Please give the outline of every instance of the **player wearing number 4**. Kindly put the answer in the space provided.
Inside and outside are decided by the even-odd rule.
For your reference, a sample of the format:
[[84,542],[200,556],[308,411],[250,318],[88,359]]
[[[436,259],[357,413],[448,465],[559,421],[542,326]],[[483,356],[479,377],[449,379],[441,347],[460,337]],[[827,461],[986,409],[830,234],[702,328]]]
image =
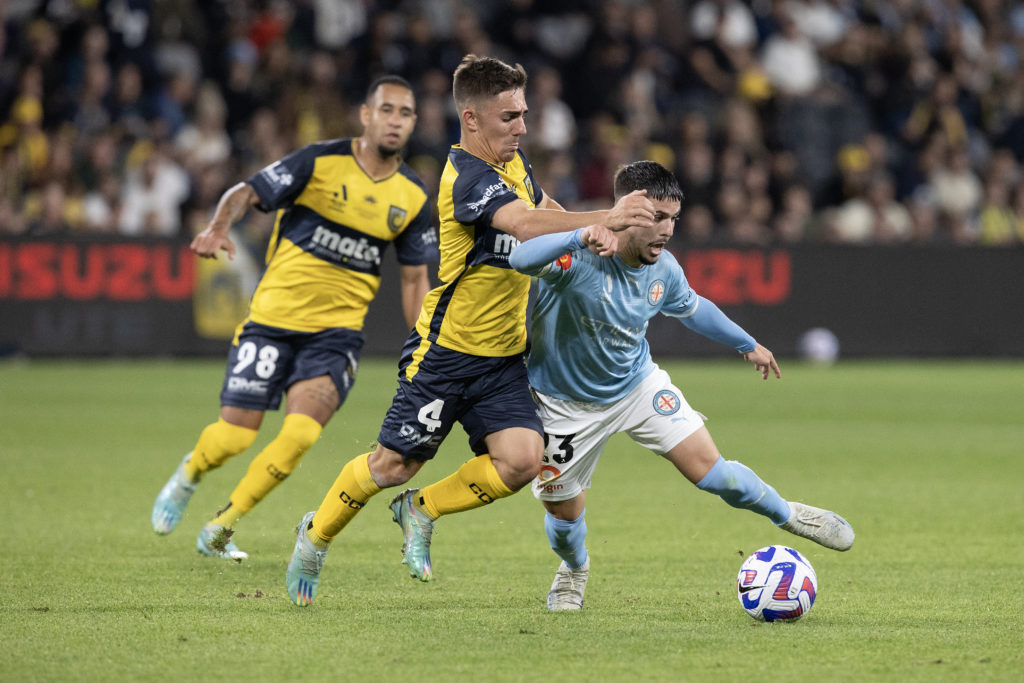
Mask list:
[[[407,341],[399,363],[398,390],[382,424],[376,448],[348,461],[317,510],[302,518],[285,579],[291,600],[303,607],[313,602],[328,546],[371,498],[383,489],[405,483],[432,457],[456,423],[462,424],[475,456],[447,477],[421,489],[405,491],[392,501],[391,510],[404,535],[404,561],[412,577],[426,582],[432,577],[430,546],[434,521],[443,515],[470,510],[513,494],[537,476],[543,451],[543,428],[531,397],[523,359],[526,343],[526,307],[531,279],[509,268],[508,255],[519,241],[599,223],[619,230],[636,221],[649,225],[654,212],[643,192],[621,198],[611,210],[580,213],[566,212],[537,186],[526,158],[519,149],[519,137],[526,133],[525,71],[493,58],[467,55],[453,74],[453,95],[461,123],[460,143],[451,148],[439,187],[441,286],[428,293],[414,331]],[[607,230],[593,241],[600,252],[614,253],[616,238]]]
[[393,241],[400,266],[402,309],[411,328],[430,284],[426,264],[437,259],[437,239],[429,218],[428,193],[400,155],[416,124],[415,101],[410,85],[400,77],[384,76],[373,83],[360,110],[362,136],[315,143],[287,156],[225,192],[208,227],[192,241],[192,250],[201,257],[216,258],[219,251],[235,252],[227,230],[251,207],[279,211],[268,249],[266,269],[252,298],[248,317],[239,325],[230,349],[221,398],[220,418],[206,428],[157,497],[152,512],[152,526],[158,534],[169,534],[178,524],[201,477],[252,445],[266,410],[277,409],[286,392],[286,414],[280,432],[253,460],[223,509],[198,533],[197,548],[204,555],[240,560],[248,556],[230,539],[236,523],[293,471],[347,395],[355,379],[358,358],[364,339],[362,328],[368,306],[379,288],[381,255]]
[[613,183],[616,197],[645,189],[656,210],[654,227],[631,227],[619,234],[618,255],[606,259],[596,255],[587,247],[603,238],[603,226],[591,226],[570,233],[540,237],[518,246],[509,260],[515,270],[539,277],[539,291],[533,314],[533,342],[528,358],[528,372],[547,435],[547,445],[542,469],[531,488],[546,508],[545,529],[553,550],[562,559],[546,601],[550,610],[581,609],[590,566],[586,545],[585,495],[604,445],[613,434],[624,431],[637,443],[668,459],[696,487],[719,496],[728,504],[764,515],[781,528],[836,550],[849,550],[855,537],[852,528],[836,513],[785,500],[745,465],[721,457],[699,414],[691,408],[666,373],[652,361],[645,335],[649,319],[659,312],[677,319],[692,330],[739,351],[764,377],[781,375],[772,353],[690,288],[676,259],[665,250],[684,197],[673,175],[655,162],[639,161],[620,168]]

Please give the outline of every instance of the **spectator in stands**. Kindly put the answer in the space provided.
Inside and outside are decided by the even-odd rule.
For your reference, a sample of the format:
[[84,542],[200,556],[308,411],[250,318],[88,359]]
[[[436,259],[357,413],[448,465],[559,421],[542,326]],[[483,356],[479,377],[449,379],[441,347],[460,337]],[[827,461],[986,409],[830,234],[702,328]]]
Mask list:
[[911,234],[911,222],[909,214],[904,206],[895,200],[895,191],[892,179],[884,173],[876,172],[868,180],[863,196],[853,197],[842,204],[836,213],[834,222],[831,226],[830,239],[837,242],[850,244],[891,243],[908,241]]
[[933,190],[939,209],[952,215],[967,217],[974,217],[978,211],[982,197],[982,183],[972,168],[966,146],[950,149],[946,156],[946,163],[933,170],[928,179],[929,184]]
[[[89,196],[87,228],[97,230],[105,189],[122,183],[126,208],[120,220],[133,221],[133,144],[148,138],[177,140],[188,186],[198,182],[207,163],[226,164],[228,177],[250,174],[308,139],[349,134],[353,111],[368,80],[385,68],[411,78],[421,104],[421,125],[409,151],[442,159],[458,120],[444,103],[429,127],[431,97],[448,103],[449,75],[465,52],[487,53],[533,66],[530,155],[538,176],[558,178],[568,201],[606,201],[615,165],[641,155],[653,144],[670,143],[688,202],[679,231],[695,241],[750,234],[718,222],[707,231],[700,203],[715,209],[715,195],[725,184],[741,182],[756,222],[777,240],[815,239],[818,215],[806,221],[782,199],[794,184],[810,191],[815,215],[864,195],[866,179],[879,172],[893,174],[896,198],[911,214],[911,242],[990,243],[993,229],[981,229],[982,178],[1016,189],[1024,153],[1024,68],[1020,51],[1024,11],[1013,2],[850,3],[827,0],[702,0],[692,3],[540,3],[461,3],[455,12],[447,0],[401,3],[328,2],[272,3],[242,0],[236,3],[143,3],[128,16],[97,11],[88,3],[16,3],[0,33],[0,191],[11,230],[37,220],[42,188],[57,173],[71,202]],[[75,173],[68,175],[57,129],[69,124],[75,132]],[[225,105],[223,125],[211,111],[218,95]],[[769,159],[767,200],[763,195],[764,159]]]
[[189,193],[189,178],[185,170],[170,158],[165,151],[162,144],[151,141],[144,141],[136,145],[133,156],[138,157],[138,166],[129,172],[124,186],[123,203],[120,218],[119,231],[126,235],[144,235],[177,236],[182,233],[181,208]]
[[[225,127],[227,113],[226,105],[218,87],[208,80],[199,87],[196,96],[193,120],[185,125],[174,139],[175,152],[184,167],[192,177],[199,175],[210,165],[224,163],[230,157],[232,150],[232,143]],[[218,196],[223,187],[217,190]]]
[[995,181],[986,184],[984,190],[984,200],[980,209],[978,242],[982,245],[989,246],[1004,246],[1020,242],[1017,232],[1017,218],[1009,203],[1010,195],[1009,189],[1003,182]]
[[806,186],[799,184],[792,184],[782,192],[782,203],[780,211],[776,214],[772,226],[772,231],[776,242],[788,245],[798,244],[808,239],[812,233],[813,211],[813,201],[810,191]]
[[99,178],[94,189],[86,194],[83,201],[83,228],[87,231],[93,233],[115,233],[120,225],[120,217],[122,202],[122,186],[118,176],[111,174],[105,174]]

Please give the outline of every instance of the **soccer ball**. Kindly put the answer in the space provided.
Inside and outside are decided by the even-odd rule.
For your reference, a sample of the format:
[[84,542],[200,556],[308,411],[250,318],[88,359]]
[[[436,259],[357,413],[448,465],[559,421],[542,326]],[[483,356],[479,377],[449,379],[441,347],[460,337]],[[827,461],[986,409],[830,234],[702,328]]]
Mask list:
[[745,611],[753,618],[760,621],[795,621],[809,612],[815,600],[817,589],[816,573],[807,559],[794,549],[781,545],[772,545],[760,549],[746,558],[739,571],[736,585],[738,598]]
[[798,349],[803,359],[809,362],[822,365],[831,365],[838,359],[840,348],[839,341],[835,334],[826,328],[817,327],[806,331],[800,338],[798,342]]

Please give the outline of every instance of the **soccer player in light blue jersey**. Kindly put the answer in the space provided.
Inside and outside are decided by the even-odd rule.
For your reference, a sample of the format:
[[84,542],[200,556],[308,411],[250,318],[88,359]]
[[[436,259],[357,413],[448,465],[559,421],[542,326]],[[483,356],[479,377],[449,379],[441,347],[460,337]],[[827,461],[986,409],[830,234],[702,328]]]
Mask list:
[[769,375],[782,376],[773,354],[732,321],[715,304],[692,291],[674,255],[664,250],[682,206],[683,194],[673,174],[653,161],[638,161],[620,168],[613,183],[616,197],[643,190],[656,208],[654,227],[635,226],[618,233],[618,254],[606,258],[593,253],[588,247],[605,239],[603,226],[591,226],[568,233],[545,235],[526,241],[513,251],[509,263],[515,270],[539,277],[539,291],[533,314],[528,373],[545,429],[545,451],[541,471],[532,484],[533,493],[546,506],[545,529],[553,550],[562,559],[546,601],[550,610],[581,609],[590,566],[586,545],[585,496],[604,445],[613,434],[623,431],[639,444],[668,459],[693,485],[719,496],[730,505],[760,513],[785,530],[836,550],[848,550],[855,537],[849,524],[833,512],[786,500],[745,465],[722,458],[703,422],[703,416],[690,407],[667,373],[653,362],[645,336],[648,322],[657,312],[675,318],[694,331],[735,349],[767,379]]

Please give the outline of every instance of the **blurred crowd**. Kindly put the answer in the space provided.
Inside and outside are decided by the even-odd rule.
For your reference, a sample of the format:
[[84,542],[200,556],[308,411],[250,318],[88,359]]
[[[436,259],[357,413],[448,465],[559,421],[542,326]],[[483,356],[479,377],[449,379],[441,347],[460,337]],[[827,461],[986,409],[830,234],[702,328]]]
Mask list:
[[[450,97],[450,74],[466,52],[522,63],[529,72],[526,151],[541,187],[569,209],[609,206],[612,174],[620,163],[649,157],[675,170],[687,197],[673,242],[679,246],[819,243],[1009,245],[1024,243],[1024,5],[1008,0],[401,0],[0,0],[0,233],[36,235],[78,233],[190,236],[205,226],[222,191],[264,165],[311,141],[359,134],[358,109],[370,80],[385,73],[400,73],[416,87],[419,121],[405,157],[433,191],[459,126]],[[241,228],[255,245],[265,239],[273,219],[251,211]]]

